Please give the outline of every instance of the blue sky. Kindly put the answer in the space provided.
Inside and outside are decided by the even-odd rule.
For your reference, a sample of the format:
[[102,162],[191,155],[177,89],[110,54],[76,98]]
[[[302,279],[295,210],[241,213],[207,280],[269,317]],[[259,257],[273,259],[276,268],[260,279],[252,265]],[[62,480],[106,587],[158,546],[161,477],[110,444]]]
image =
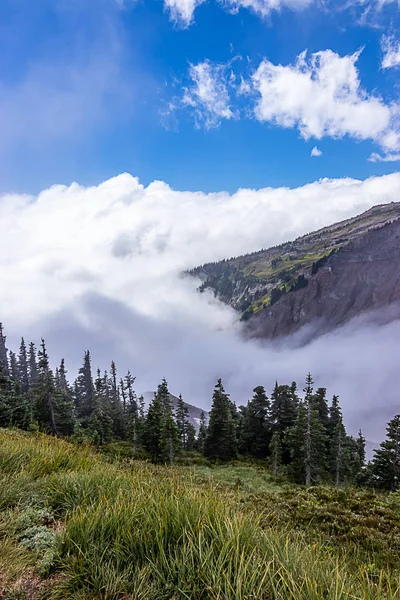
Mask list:
[[209,0],[194,8],[192,0],[35,0],[3,0],[0,7],[0,190],[34,193],[54,183],[94,184],[127,170],[146,184],[160,179],[177,189],[211,191],[299,185],[322,178],[354,177],[360,179],[397,171],[400,155],[400,98],[398,81],[400,62],[400,12],[397,0],[322,1],[314,0]]

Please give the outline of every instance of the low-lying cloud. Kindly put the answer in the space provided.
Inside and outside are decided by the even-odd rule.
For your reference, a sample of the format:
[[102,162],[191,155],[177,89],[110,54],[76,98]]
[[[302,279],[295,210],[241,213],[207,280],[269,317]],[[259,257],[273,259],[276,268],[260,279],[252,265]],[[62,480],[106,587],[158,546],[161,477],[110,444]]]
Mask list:
[[237,404],[245,403],[254,385],[263,384],[270,388],[277,378],[281,381],[302,380],[309,369],[314,374],[318,385],[328,386],[330,394],[341,393],[347,422],[354,431],[361,424],[370,440],[383,436],[385,421],[398,409],[394,383],[397,379],[397,355],[394,350],[400,331],[400,323],[384,325],[361,322],[319,339],[304,347],[296,347],[295,340],[287,340],[284,345],[247,342],[242,339],[236,313],[207,294],[196,292],[198,281],[182,276],[183,271],[203,263],[265,248],[359,213],[373,205],[399,200],[400,174],[396,174],[360,181],[352,179],[323,180],[295,189],[284,188],[255,190],[242,189],[231,195],[225,192],[210,194],[174,191],[164,182],[154,182],[145,188],[135,177],[124,174],[93,187],[55,186],[36,196],[8,195],[0,198],[0,317],[6,327],[11,348],[17,345],[22,334],[29,339],[45,336],[54,362],[65,356],[72,377],[79,366],[84,348],[92,349],[94,366],[107,367],[113,357],[122,372],[129,368],[137,377],[137,390],[142,391],[154,388],[164,375],[174,393],[182,392],[187,400],[209,409],[213,384],[220,375]]

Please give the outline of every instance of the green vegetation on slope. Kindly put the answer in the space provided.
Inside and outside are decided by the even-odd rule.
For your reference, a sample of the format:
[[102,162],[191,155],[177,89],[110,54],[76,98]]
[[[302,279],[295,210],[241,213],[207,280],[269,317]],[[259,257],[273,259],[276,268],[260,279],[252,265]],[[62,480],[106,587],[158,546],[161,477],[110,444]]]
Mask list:
[[400,216],[400,203],[393,203],[374,207],[361,215],[322,229],[293,241],[265,250],[219,262],[206,264],[189,271],[190,275],[198,277],[202,280],[199,290],[211,289],[219,299],[242,313],[242,319],[246,320],[264,307],[274,303],[283,294],[288,293],[306,285],[309,277],[315,274],[326,262],[331,255],[362,235],[370,229],[384,226]]
[[[89,448],[79,447],[44,435],[23,433],[15,430],[0,430],[0,597],[4,599],[116,599],[315,600],[383,600],[395,600],[400,592],[398,551],[394,541],[398,536],[400,499],[397,493],[387,495],[322,488],[276,487],[262,463],[208,467],[160,467],[137,461],[110,462]],[[264,477],[271,487],[269,492],[260,483]],[[247,480],[243,483],[241,472],[245,467]]]

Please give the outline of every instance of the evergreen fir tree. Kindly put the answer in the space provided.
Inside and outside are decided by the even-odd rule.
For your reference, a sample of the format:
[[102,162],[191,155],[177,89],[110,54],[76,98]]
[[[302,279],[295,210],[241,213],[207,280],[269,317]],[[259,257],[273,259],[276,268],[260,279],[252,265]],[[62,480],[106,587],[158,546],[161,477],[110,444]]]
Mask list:
[[111,362],[109,385],[111,406],[112,410],[113,428],[114,436],[123,440],[126,436],[126,430],[124,416],[117,379],[117,369],[114,361]]
[[272,435],[269,447],[271,458],[271,465],[274,477],[277,477],[281,463],[282,458],[281,451],[281,441],[279,432],[276,430]]
[[356,439],[357,450],[359,462],[359,468],[361,469],[365,466],[366,456],[366,442],[365,438],[362,433],[361,428],[358,433],[358,435]]
[[35,405],[35,413],[40,427],[50,432],[54,435],[58,435],[56,419],[55,398],[55,387],[53,374],[49,366],[49,360],[44,340],[42,338],[41,343],[41,348],[38,353],[38,370],[35,385],[34,383]]
[[76,380],[75,391],[76,398],[75,399],[78,417],[80,418],[83,426],[87,426],[90,417],[94,408],[94,387],[91,368],[91,361],[90,352],[86,351],[84,354],[83,364],[78,372],[78,376]]
[[196,442],[196,430],[194,426],[188,421],[187,421],[185,425],[185,435],[186,445],[185,450],[190,451],[194,449]]
[[8,363],[8,358],[7,353],[8,351],[6,345],[6,337],[3,332],[3,326],[1,322],[0,323],[0,364],[2,367],[4,376],[9,376]]
[[29,345],[29,355],[28,359],[29,371],[29,386],[31,387],[36,383],[38,368],[37,364],[36,351],[35,345],[32,341]]
[[318,388],[314,395],[312,400],[314,408],[317,410],[321,424],[322,424],[328,433],[329,423],[330,423],[329,414],[328,403],[326,397],[326,388]]
[[205,444],[204,452],[205,456],[211,459],[219,459],[225,461],[235,458],[237,453],[236,430],[235,423],[233,417],[231,403],[229,397],[225,392],[221,379],[219,379],[214,389],[212,406],[209,417],[209,422]]
[[58,428],[61,435],[72,435],[76,427],[76,421],[74,407],[74,401],[72,391],[68,383],[64,359],[62,359],[55,378],[55,382],[56,394],[55,399]]
[[286,466],[291,460],[291,455],[290,450],[287,446],[286,441],[285,434],[288,429],[293,426],[296,419],[299,402],[297,391],[297,386],[294,381],[291,386],[287,385],[279,385],[277,381],[271,396],[271,423],[272,431],[278,431],[280,435],[282,450],[282,461]]
[[249,401],[245,414],[241,434],[242,443],[248,454],[260,458],[266,457],[269,452],[269,446],[271,439],[271,425],[269,416],[270,404],[263,386],[259,386],[253,389],[254,394],[253,398]]
[[337,423],[332,433],[332,437],[330,441],[330,470],[335,486],[338,487],[346,480],[346,477],[349,473],[349,456],[346,431],[341,418]]
[[125,381],[126,399],[127,405],[125,409],[129,414],[138,413],[138,406],[137,397],[134,389],[135,377],[128,371],[125,377]]
[[18,366],[16,354],[14,353],[15,352],[9,351],[9,375],[12,383],[16,384],[19,380]]
[[0,427],[6,427],[10,425],[12,421],[12,409],[10,401],[10,380],[6,371],[2,363],[0,363]]
[[107,383],[107,377],[102,377],[99,369],[98,368],[94,388],[94,395],[92,399],[93,405],[93,409],[88,422],[88,430],[93,438],[94,442],[99,445],[104,445],[112,440],[113,432],[113,422],[111,414],[112,410],[106,387]]
[[23,394],[18,378],[14,384],[13,382],[9,397],[9,403],[12,410],[12,424],[17,427],[24,429],[28,428],[31,422],[30,415],[30,402],[28,394]]
[[326,434],[325,429],[320,420],[319,414],[313,403],[313,380],[309,373],[306,378],[305,397],[298,410],[298,414],[294,425],[286,431],[285,439],[291,453],[292,460],[289,469],[295,481],[309,486],[322,480],[325,474],[326,462]]
[[171,400],[167,382],[164,378],[158,388],[157,394],[160,398],[163,412],[160,445],[161,460],[172,464],[176,455],[181,450],[181,443],[179,430],[175,421],[171,405]]
[[22,393],[25,394],[29,391],[29,377],[28,362],[27,351],[25,343],[24,338],[21,338],[21,342],[19,350],[18,361],[18,375]]
[[396,492],[400,487],[400,415],[396,415],[388,424],[386,430],[386,440],[381,443],[379,449],[373,451],[375,454],[372,466],[375,482],[378,487]]
[[200,419],[199,432],[198,434],[196,446],[199,452],[204,453],[205,447],[205,442],[207,435],[207,428],[206,419],[204,411],[202,411],[200,415]]
[[176,412],[176,422],[179,432],[183,449],[187,451],[187,437],[189,420],[189,416],[188,409],[184,402],[181,393],[177,401]]
[[143,439],[144,446],[151,456],[153,462],[157,463],[162,461],[162,448],[161,439],[164,421],[164,409],[161,396],[157,393],[155,393],[153,398],[149,404],[144,427],[144,441]]

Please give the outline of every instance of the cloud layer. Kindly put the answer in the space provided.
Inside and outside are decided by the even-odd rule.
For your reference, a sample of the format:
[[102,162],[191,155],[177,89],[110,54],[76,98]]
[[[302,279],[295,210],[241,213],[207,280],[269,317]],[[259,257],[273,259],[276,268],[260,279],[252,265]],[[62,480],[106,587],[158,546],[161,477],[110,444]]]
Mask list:
[[[359,326],[317,341],[305,348],[295,348],[290,341],[281,348],[242,341],[236,314],[209,295],[196,293],[197,281],[181,276],[182,271],[207,261],[216,260],[273,245],[358,213],[375,204],[400,198],[400,173],[359,182],[353,179],[323,180],[295,189],[238,190],[234,195],[179,192],[157,181],[144,188],[135,177],[125,174],[94,187],[54,186],[35,197],[10,195],[0,198],[0,266],[2,277],[0,292],[1,317],[9,333],[10,345],[16,346],[20,334],[37,339],[44,333],[54,361],[59,361],[63,352],[72,373],[77,369],[82,351],[88,347],[93,350],[94,364],[105,368],[114,357],[121,370],[129,368],[135,373],[139,390],[153,389],[164,375],[174,393],[182,392],[187,399],[208,409],[215,379],[222,375],[232,396],[239,404],[244,403],[255,385],[302,378],[310,369],[319,382],[342,394],[349,422],[356,427],[360,413],[371,416],[381,403],[382,380],[398,373],[394,350],[398,327]],[[396,386],[387,385],[387,414],[381,410],[368,435],[382,431],[386,417],[392,415]],[[380,369],[376,364],[376,349],[381,359]],[[362,416],[363,425],[368,423],[367,416]]]

